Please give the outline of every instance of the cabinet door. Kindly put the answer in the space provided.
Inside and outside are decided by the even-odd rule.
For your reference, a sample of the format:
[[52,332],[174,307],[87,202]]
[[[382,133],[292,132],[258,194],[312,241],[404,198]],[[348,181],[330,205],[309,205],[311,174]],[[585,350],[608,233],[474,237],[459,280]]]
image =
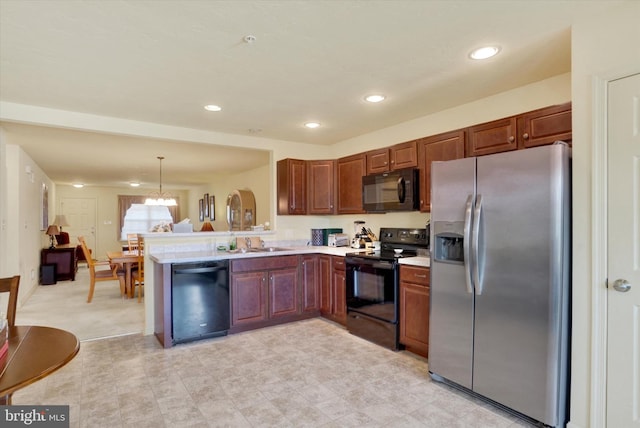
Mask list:
[[290,315],[294,315],[298,313],[298,295],[297,268],[269,271],[269,318],[275,318]]
[[466,132],[462,130],[446,133],[426,138],[419,140],[418,145],[420,176],[420,211],[425,212],[430,212],[431,173],[431,163],[434,161],[444,161],[458,159],[464,157],[464,152]]
[[399,341],[406,346],[412,351],[421,355],[427,356],[428,349],[429,317],[429,287],[408,282],[400,281],[400,334]]
[[291,214],[306,214],[306,185],[306,161],[294,159],[284,159],[277,162],[277,187],[278,209],[278,214],[282,215]]
[[319,265],[319,256],[315,255],[311,255],[307,256],[301,256],[301,281],[302,295],[301,312],[311,312],[318,311],[320,306],[320,288]]
[[390,154],[388,148],[382,148],[384,149],[373,150],[366,153],[366,164],[367,168],[366,171],[367,175],[372,174],[389,171],[391,167],[390,164]]
[[332,274],[332,311],[333,319],[341,324],[346,325],[347,310],[346,309],[346,275],[344,270],[334,268]]
[[331,269],[331,256],[323,255],[319,255],[319,268],[320,290],[320,311],[322,316],[330,315],[331,311],[331,299],[332,295],[331,290],[331,282],[332,278]]
[[429,317],[429,307],[430,303],[429,296],[429,268],[402,265],[400,271],[400,343],[404,344],[408,350],[427,357],[428,349]]
[[307,161],[307,169],[308,177],[307,181],[308,187],[308,197],[307,214],[335,214],[335,160],[317,160],[317,161]]
[[418,166],[417,144],[416,141],[411,141],[399,144],[398,144],[391,147],[390,152],[390,166],[391,170],[395,170],[405,168],[414,167]]
[[521,149],[551,144],[559,140],[570,143],[572,139],[572,114],[571,103],[566,103],[529,112],[518,117],[517,127],[518,129],[518,147]]
[[516,130],[516,117],[514,116],[478,125],[468,128],[468,134],[466,155],[470,157],[484,155],[513,150],[517,149]]
[[250,272],[248,273],[231,274],[231,281],[232,317],[232,326],[252,323],[265,320],[267,319],[266,304],[266,274],[263,272]]
[[364,213],[362,205],[362,178],[366,172],[366,159],[364,154],[360,154],[338,159],[337,163],[338,199],[337,214]]

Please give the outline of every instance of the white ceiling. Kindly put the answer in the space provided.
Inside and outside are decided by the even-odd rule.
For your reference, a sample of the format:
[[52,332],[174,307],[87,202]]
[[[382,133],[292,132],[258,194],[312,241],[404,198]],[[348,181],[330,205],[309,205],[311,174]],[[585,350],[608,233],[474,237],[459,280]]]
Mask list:
[[[401,0],[369,1],[197,1],[37,1],[1,0],[0,5],[0,101],[225,133],[316,144],[331,144],[421,116],[570,71],[570,25],[583,14],[603,13],[617,1],[471,1]],[[138,167],[156,179],[157,154],[167,157],[162,167],[168,182],[184,186],[208,180],[205,171],[220,172],[236,158],[236,169],[246,160],[248,168],[268,161],[265,153],[227,151],[224,155],[215,147],[55,129],[4,123],[3,128],[56,182],[72,182],[69,170],[85,169],[95,184],[123,183],[130,179],[125,173]],[[473,62],[466,57],[471,49],[488,43],[501,45],[501,54],[485,62]],[[120,147],[136,147],[137,164],[123,165]],[[374,105],[363,102],[364,95],[383,92],[388,100]],[[222,106],[222,112],[206,112],[202,106],[213,103]],[[309,131],[302,124],[311,120],[320,122],[322,127]],[[256,36],[253,43],[243,42],[246,35]]]

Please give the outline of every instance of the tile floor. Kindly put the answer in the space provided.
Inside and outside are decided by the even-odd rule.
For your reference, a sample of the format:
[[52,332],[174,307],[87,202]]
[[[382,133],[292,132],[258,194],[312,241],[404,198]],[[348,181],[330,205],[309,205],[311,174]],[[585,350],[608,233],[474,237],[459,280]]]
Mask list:
[[[501,411],[428,379],[426,360],[407,352],[393,352],[351,335],[341,327],[322,319],[314,319],[178,346],[164,351],[153,336],[144,336],[139,333],[82,342],[78,356],[58,372],[15,393],[13,404],[70,404],[71,427],[290,427],[474,427],[489,428],[530,426]],[[75,330],[89,338],[122,334],[117,322],[110,333],[100,322],[94,320]],[[84,318],[93,320],[95,313],[79,310],[71,315],[72,322],[64,321],[66,308],[59,308],[52,316],[58,326],[85,324]],[[121,301],[118,296],[112,315],[100,315],[110,319],[119,318],[123,306],[135,313],[137,301]],[[19,323],[28,324],[31,303],[27,302],[20,310]],[[33,297],[38,305],[53,300],[54,288],[46,291],[49,300],[35,293]],[[100,290],[105,300],[111,300],[109,289],[103,286]],[[79,293],[86,300],[86,288]],[[83,286],[78,282],[69,287]],[[119,292],[114,281],[114,293]]]

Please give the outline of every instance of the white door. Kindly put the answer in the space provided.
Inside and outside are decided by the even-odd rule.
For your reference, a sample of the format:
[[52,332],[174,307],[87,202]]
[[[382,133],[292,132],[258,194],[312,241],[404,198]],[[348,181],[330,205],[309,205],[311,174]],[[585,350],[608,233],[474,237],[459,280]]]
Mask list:
[[610,82],[608,104],[608,207],[607,245],[608,257],[608,301],[607,404],[607,426],[611,428],[620,427],[640,427],[640,73],[626,78]]
[[78,244],[78,236],[84,236],[88,247],[93,250],[95,255],[96,249],[96,198],[61,198],[61,214],[64,214],[70,226],[64,228],[65,231],[70,234],[70,244]]

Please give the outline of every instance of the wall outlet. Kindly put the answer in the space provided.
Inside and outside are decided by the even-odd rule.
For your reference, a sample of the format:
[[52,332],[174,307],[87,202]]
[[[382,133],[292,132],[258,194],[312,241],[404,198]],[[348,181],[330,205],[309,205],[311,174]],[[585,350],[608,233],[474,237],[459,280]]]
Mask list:
[[35,271],[36,270],[32,269],[31,268],[30,275],[31,280],[34,280],[35,278]]

